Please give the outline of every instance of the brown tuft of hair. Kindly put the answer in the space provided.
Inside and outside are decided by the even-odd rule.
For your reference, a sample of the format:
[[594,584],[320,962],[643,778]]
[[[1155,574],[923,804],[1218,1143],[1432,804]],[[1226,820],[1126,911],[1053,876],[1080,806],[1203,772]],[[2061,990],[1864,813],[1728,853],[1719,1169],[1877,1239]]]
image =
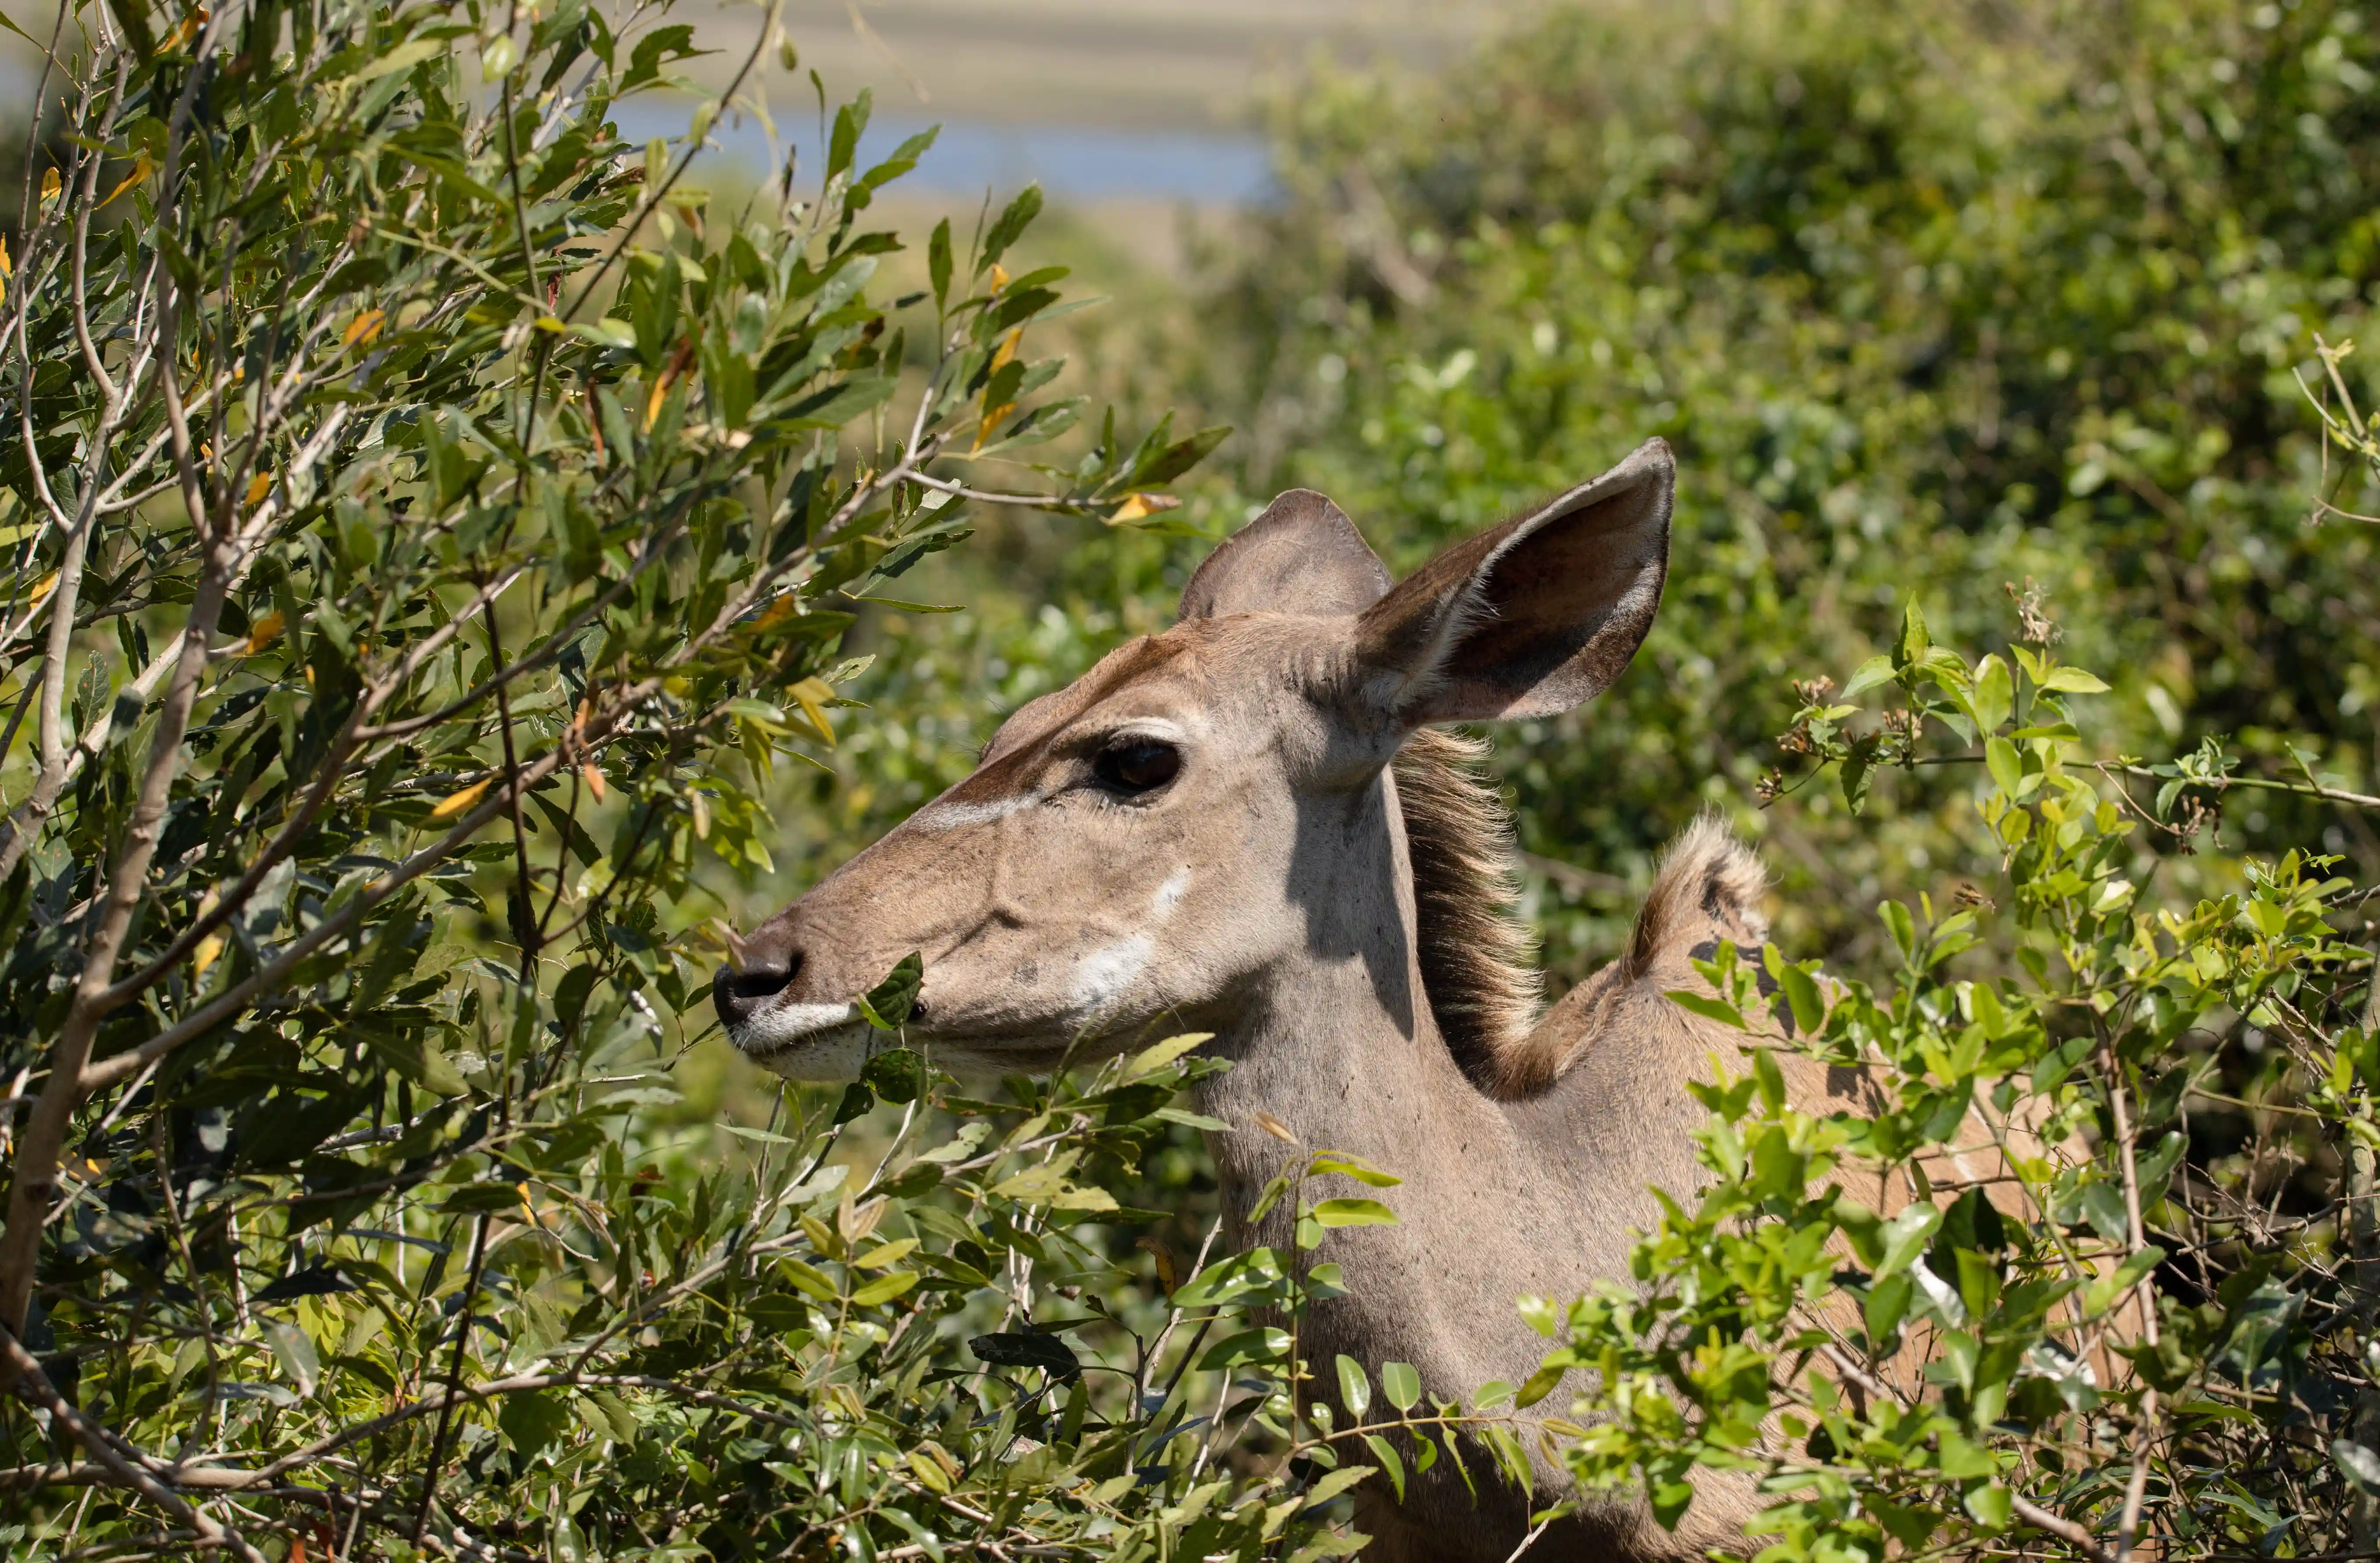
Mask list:
[[1766,872],[1757,856],[1715,814],[1704,813],[1666,849],[1653,886],[1637,917],[1619,980],[1627,983],[1646,975],[1665,955],[1680,961],[1705,942],[1722,938],[1753,951],[1767,940],[1767,923],[1760,905],[1767,887]]
[[1667,848],[1621,957],[1582,983],[1541,1025],[1542,977],[1535,963],[1535,933],[1517,917],[1517,856],[1511,814],[1483,770],[1488,742],[1427,727],[1408,738],[1394,764],[1415,883],[1421,974],[1433,1016],[1455,1062],[1479,1089],[1507,1101],[1535,1095],[1553,1085],[1608,1021],[1609,1007],[1657,971],[1665,982],[1694,981],[1688,960],[1721,937],[1753,949],[1767,938],[1765,868],[1719,817],[1705,813]]
[[1411,734],[1395,757],[1394,771],[1415,885],[1420,970],[1427,996],[1444,1040],[1464,1074],[1487,1090],[1500,1078],[1500,1056],[1524,1039],[1537,1020],[1544,986],[1535,962],[1536,934],[1517,915],[1517,852],[1510,811],[1482,768],[1490,745],[1451,731],[1425,727]]

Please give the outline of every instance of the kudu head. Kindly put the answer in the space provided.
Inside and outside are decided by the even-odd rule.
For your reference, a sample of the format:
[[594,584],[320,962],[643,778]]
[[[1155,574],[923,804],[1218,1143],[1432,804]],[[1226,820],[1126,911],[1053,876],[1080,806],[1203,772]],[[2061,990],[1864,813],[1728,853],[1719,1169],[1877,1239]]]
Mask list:
[[1407,984],[1413,897],[1384,771],[1410,733],[1427,724],[1549,715],[1590,699],[1624,669],[1652,623],[1666,571],[1673,469],[1668,447],[1656,439],[1596,481],[1454,545],[1396,584],[1343,513],[1318,493],[1291,491],[1219,548],[1187,584],[1176,626],[1115,650],[1073,685],[1028,702],[1003,723],[972,774],[755,931],[713,984],[717,1009],[735,1044],[767,1067],[795,1078],[847,1077],[861,1062],[869,1032],[853,1005],[913,949],[926,964],[908,1033],[951,1068],[1032,1070],[1114,1052],[1157,1023],[1222,1032],[1269,988],[1320,960],[1363,961],[1416,1013]]

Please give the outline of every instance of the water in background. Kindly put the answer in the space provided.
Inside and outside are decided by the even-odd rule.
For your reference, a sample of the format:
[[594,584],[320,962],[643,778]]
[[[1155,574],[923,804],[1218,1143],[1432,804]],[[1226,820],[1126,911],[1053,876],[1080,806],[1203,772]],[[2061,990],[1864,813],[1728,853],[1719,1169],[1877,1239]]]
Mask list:
[[[1267,144],[1255,134],[1134,130],[1056,125],[1014,125],[944,119],[936,143],[897,187],[906,192],[979,197],[989,189],[999,199],[1037,179],[1050,198],[1079,202],[1136,199],[1239,206],[1267,204],[1276,192]],[[757,175],[772,164],[768,135],[749,114],[729,114],[709,129],[707,149],[696,161],[727,158]],[[691,111],[685,104],[650,99],[617,105],[612,118],[624,138],[633,142],[685,136]],[[862,171],[936,120],[879,114],[860,138],[856,165]],[[817,166],[822,140],[815,111],[777,116],[780,143],[796,146],[805,177]]]

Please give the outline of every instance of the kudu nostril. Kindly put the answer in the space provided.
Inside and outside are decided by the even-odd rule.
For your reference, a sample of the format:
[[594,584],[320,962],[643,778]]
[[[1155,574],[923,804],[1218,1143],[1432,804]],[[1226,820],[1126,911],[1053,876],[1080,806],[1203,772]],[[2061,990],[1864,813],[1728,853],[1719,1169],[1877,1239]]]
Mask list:
[[775,959],[753,951],[740,968],[733,965],[721,968],[713,978],[713,1003],[722,1022],[732,1028],[750,1019],[765,1002],[789,986],[800,971],[804,959],[799,951],[792,951]]

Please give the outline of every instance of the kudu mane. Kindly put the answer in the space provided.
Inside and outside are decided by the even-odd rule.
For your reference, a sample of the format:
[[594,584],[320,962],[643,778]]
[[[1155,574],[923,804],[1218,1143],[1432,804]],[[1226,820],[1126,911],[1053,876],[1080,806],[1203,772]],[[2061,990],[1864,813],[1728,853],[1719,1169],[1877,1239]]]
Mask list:
[[1417,921],[1418,959],[1427,997],[1448,1047],[1467,1077],[1485,1089],[1500,1077],[1500,1060],[1526,1038],[1537,1020],[1543,992],[1534,934],[1517,916],[1519,876],[1512,817],[1499,790],[1482,770],[1490,744],[1452,731],[1426,727],[1411,734],[1392,764],[1413,873]]
[[1419,965],[1427,999],[1451,1054],[1472,1083],[1501,1098],[1532,1095],[1550,1086],[1591,1037],[1604,994],[1626,989],[1647,973],[1663,955],[1703,954],[1714,934],[1755,948],[1767,932],[1759,906],[1767,885],[1758,858],[1713,816],[1699,818],[1667,851],[1621,959],[1590,978],[1576,1005],[1578,1025],[1540,1026],[1544,987],[1534,931],[1518,916],[1518,856],[1512,815],[1484,767],[1489,742],[1440,728],[1421,728],[1403,743],[1393,766],[1414,879]]

